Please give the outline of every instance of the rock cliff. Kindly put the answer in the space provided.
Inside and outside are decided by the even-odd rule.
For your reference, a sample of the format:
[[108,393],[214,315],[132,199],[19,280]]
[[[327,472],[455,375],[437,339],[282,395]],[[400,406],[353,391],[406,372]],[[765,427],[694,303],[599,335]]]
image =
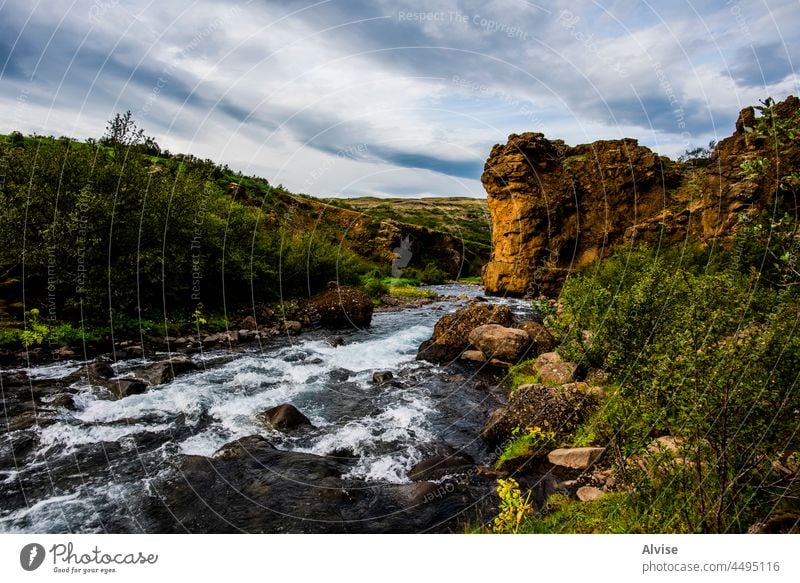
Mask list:
[[[559,140],[547,140],[542,133],[511,134],[506,144],[493,146],[482,176],[492,223],[493,252],[491,261],[484,267],[483,278],[487,293],[519,295],[557,295],[568,274],[606,256],[624,243],[675,244],[688,239],[706,243],[730,243],[742,215],[755,215],[773,201],[780,177],[800,167],[799,149],[787,138],[789,145],[776,148],[774,136],[753,130],[759,124],[752,106],[741,111],[734,134],[718,143],[708,158],[678,162],[659,156],[633,139],[599,141],[572,147]],[[795,124],[800,116],[800,100],[792,96],[770,109],[775,121],[759,127]],[[745,172],[741,164],[755,161],[762,165],[759,172]]]

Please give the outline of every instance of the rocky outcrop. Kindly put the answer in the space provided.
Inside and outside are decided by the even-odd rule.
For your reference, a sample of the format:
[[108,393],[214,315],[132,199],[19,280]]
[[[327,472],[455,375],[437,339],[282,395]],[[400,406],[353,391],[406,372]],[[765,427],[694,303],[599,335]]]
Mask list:
[[438,484],[423,481],[412,484],[371,484],[365,488],[363,481],[345,477],[353,467],[340,458],[277,449],[263,437],[251,435],[225,445],[211,457],[184,455],[152,481],[153,494],[145,498],[142,518],[150,532],[179,533],[193,532],[306,533],[381,533],[451,532],[459,529],[459,519],[471,507],[488,514],[491,510],[490,483],[471,472],[461,479]]
[[582,383],[574,383],[563,386],[550,387],[539,384],[522,385],[511,395],[506,406],[494,411],[481,432],[481,438],[491,442],[501,442],[510,438],[516,428],[539,427],[553,431],[558,435],[566,435],[575,431],[597,405],[597,396],[586,390]]
[[348,286],[341,286],[335,283],[330,283],[327,290],[311,297],[306,303],[306,309],[311,314],[311,318],[317,321],[319,325],[325,328],[338,329],[360,328],[369,326],[373,312],[373,303],[366,293]]
[[450,314],[442,317],[435,325],[432,337],[421,345],[417,355],[417,360],[425,360],[439,364],[450,362],[458,358],[469,345],[469,335],[477,327],[488,324],[497,324],[508,327],[514,323],[514,315],[508,307],[499,305],[492,305],[485,302],[476,301]]
[[[675,244],[690,238],[702,242],[730,242],[741,214],[754,215],[774,200],[777,172],[766,171],[761,178],[745,178],[740,165],[760,155],[772,161],[775,145],[746,131],[756,121],[751,107],[741,113],[735,134],[717,144],[706,164],[677,163],[662,157],[631,139],[601,141],[570,147],[560,140],[547,140],[542,133],[511,134],[506,144],[493,146],[481,179],[488,195],[488,205],[492,223],[493,255],[482,274],[487,293],[520,295],[541,293],[556,296],[567,274],[603,258],[625,243]],[[777,116],[786,119],[800,111],[800,100],[792,96],[774,108]],[[797,148],[781,156],[782,173],[800,163],[800,153]]]

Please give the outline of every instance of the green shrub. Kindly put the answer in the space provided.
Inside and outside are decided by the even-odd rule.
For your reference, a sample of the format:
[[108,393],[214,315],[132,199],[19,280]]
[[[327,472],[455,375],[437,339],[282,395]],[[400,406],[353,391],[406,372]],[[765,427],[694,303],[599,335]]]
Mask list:
[[[608,444],[628,485],[633,506],[648,514],[641,519],[676,516],[674,523],[664,522],[660,530],[667,532],[741,532],[782,502],[797,486],[777,476],[769,461],[784,451],[796,451],[798,444],[795,413],[800,407],[800,394],[793,388],[800,365],[800,307],[793,287],[782,283],[777,289],[763,288],[756,273],[740,269],[742,263],[691,253],[663,252],[627,250],[602,263],[595,271],[569,280],[563,292],[564,316],[561,322],[567,341],[561,349],[566,356],[606,369],[618,388],[579,434],[581,438]],[[655,436],[670,435],[688,445],[681,453],[686,463],[669,465],[667,475],[655,480],[652,456],[645,456],[648,472],[632,472],[631,456],[641,456]],[[770,482],[774,488],[759,487]]]

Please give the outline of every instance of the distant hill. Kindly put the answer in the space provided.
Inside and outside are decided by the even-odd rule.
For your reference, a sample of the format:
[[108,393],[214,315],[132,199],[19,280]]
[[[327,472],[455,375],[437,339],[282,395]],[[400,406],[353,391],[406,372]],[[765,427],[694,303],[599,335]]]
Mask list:
[[491,243],[490,217],[486,198],[451,197],[399,198],[358,197],[343,199],[323,199],[328,203],[344,208],[356,210],[379,220],[394,220],[404,223],[422,226],[434,230],[448,233],[462,241],[471,254],[485,262],[490,257]]

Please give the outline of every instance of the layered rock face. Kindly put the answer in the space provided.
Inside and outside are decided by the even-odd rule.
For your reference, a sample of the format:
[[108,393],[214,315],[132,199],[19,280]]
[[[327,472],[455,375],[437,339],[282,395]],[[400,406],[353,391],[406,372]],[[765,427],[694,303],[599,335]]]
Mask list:
[[[773,200],[778,173],[767,171],[759,178],[745,178],[741,164],[760,155],[774,162],[775,145],[745,130],[755,122],[753,107],[741,112],[734,135],[720,142],[702,167],[661,157],[632,139],[602,141],[571,147],[560,140],[547,140],[542,133],[511,134],[506,144],[493,146],[482,176],[492,222],[493,256],[482,272],[486,293],[520,295],[557,295],[568,274],[610,254],[624,242],[674,244],[685,240],[730,242],[741,214],[756,214]],[[800,110],[800,100],[792,96],[775,107],[776,116],[787,120]],[[789,154],[781,153],[783,166],[797,162],[797,151]]]

